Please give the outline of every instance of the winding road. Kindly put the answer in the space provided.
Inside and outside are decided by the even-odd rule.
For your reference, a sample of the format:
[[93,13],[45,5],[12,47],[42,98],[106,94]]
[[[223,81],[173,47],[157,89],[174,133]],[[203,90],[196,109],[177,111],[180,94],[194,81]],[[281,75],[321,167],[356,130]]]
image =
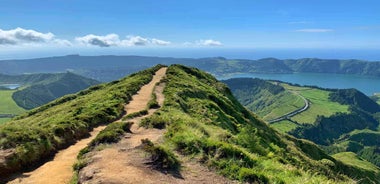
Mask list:
[[266,121],[270,124],[284,120],[289,119],[289,118],[294,116],[305,111],[309,108],[310,104],[308,100],[304,97],[298,93],[291,91],[293,93],[297,95],[303,99],[305,104],[303,107],[293,111],[285,114],[281,116],[271,120]]

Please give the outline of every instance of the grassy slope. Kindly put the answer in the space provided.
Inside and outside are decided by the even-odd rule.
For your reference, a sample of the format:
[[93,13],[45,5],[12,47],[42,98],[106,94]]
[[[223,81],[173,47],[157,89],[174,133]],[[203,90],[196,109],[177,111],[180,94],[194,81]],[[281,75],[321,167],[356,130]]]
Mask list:
[[342,105],[336,102],[332,102],[329,98],[329,94],[330,92],[318,89],[305,87],[291,86],[287,84],[282,84],[286,89],[297,92],[298,93],[303,96],[311,102],[310,107],[309,109],[291,118],[293,120],[298,122],[299,123],[314,123],[317,117],[323,115],[323,116],[328,117],[338,112],[346,113],[350,112],[348,110],[349,106],[347,105]]
[[14,90],[0,90],[0,114],[19,114],[25,112],[25,109],[22,108],[17,105],[12,98],[12,94],[16,91]]
[[261,117],[265,120],[268,120],[276,118],[300,108],[304,106],[304,102],[301,97],[293,93],[280,88],[275,84],[260,79],[242,78],[232,79],[222,81],[230,87],[234,95],[238,100],[241,103],[246,107]]
[[362,168],[363,169],[368,170],[379,173],[379,168],[371,163],[358,157],[355,153],[351,152],[342,152],[333,155],[334,158],[341,161],[346,164],[349,165],[356,167]]
[[165,145],[182,154],[197,158],[206,165],[215,169],[221,174],[234,179],[239,179],[243,181],[279,183],[346,183],[353,182],[340,173],[345,173],[360,178],[365,175],[371,177],[374,182],[374,176],[363,170],[344,165],[325,154],[312,143],[295,139],[278,133],[244,109],[236,100],[226,86],[218,82],[211,76],[198,70],[179,66],[170,66],[167,73],[167,85],[164,92],[166,97],[164,106],[144,122],[154,124],[158,122],[166,122],[167,129]]
[[288,120],[282,120],[284,121],[277,122],[270,125],[272,127],[283,133],[289,132],[290,131],[298,127],[298,125]]
[[92,79],[87,78],[68,72],[69,73],[50,74],[51,76],[43,78],[39,81],[39,80],[34,81],[31,85],[27,85],[20,89],[15,92],[12,96],[13,100],[20,106],[26,109],[31,109],[40,106],[65,95],[75,93],[79,91],[89,87],[93,85],[99,84],[99,82]]
[[7,122],[11,120],[11,118],[0,118],[0,124]]
[[260,116],[262,116],[264,120],[268,120],[273,119],[293,111],[300,108],[304,106],[304,103],[302,99],[298,96],[288,91],[286,91],[282,93],[274,96],[266,95],[265,94],[256,100],[261,101],[266,101],[271,104],[268,106],[266,106],[259,110],[252,110],[255,109],[255,102],[254,102],[246,107],[256,113]]
[[87,135],[94,126],[110,122],[119,117],[124,112],[123,104],[127,103],[131,98],[142,86],[150,81],[154,73],[160,66],[148,70],[142,71],[117,81],[92,87],[73,95],[68,95],[38,108],[32,110],[18,117],[7,123],[0,125],[0,152],[4,149],[13,149],[13,154],[7,158],[6,163],[0,163],[0,176],[34,163],[59,149],[71,144],[80,138]]

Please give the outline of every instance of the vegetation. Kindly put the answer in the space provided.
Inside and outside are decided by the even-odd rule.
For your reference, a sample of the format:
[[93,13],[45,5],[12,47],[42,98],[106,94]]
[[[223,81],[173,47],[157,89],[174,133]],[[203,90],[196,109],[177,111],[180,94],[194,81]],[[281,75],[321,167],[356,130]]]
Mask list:
[[[67,95],[43,106],[32,110],[22,115],[17,117],[11,121],[0,125],[0,150],[12,150],[12,155],[0,164],[0,175],[4,175],[11,172],[28,166],[53,153],[59,149],[61,149],[73,143],[78,139],[86,136],[91,129],[97,125],[111,122],[120,117],[123,113],[123,105],[131,100],[132,95],[136,93],[143,85],[151,81],[153,75],[161,66],[156,67],[136,73],[117,81],[92,87],[73,95]],[[104,140],[109,141],[107,134]]]
[[372,113],[380,112],[380,105],[376,103],[367,96],[359,91],[355,89],[341,89],[335,91],[330,94],[329,99],[332,101],[339,102],[337,103],[353,106],[357,108],[361,109],[367,112]]
[[[380,167],[379,145],[380,146],[379,126],[380,118],[380,106],[374,102],[376,98],[372,96],[372,100],[356,89],[325,89],[313,86],[303,86],[276,81],[271,81],[273,85],[273,89],[279,85],[284,89],[279,92],[280,94],[289,91],[296,93],[301,95],[310,101],[310,108],[288,120],[284,120],[270,125],[282,133],[289,133],[297,137],[310,140],[322,146],[328,153],[333,154],[341,152],[354,152],[362,158]],[[259,79],[231,79],[226,83],[231,87],[234,94],[242,104],[251,109],[250,105],[255,104],[256,108],[259,107],[264,109],[266,108],[276,112],[281,111],[274,108],[280,108],[287,109],[286,105],[278,106],[272,105],[282,101],[278,97],[273,100],[273,96],[267,95],[269,90],[267,81],[251,82]],[[280,104],[293,104],[292,100],[288,102],[285,101]]]
[[283,120],[278,122],[277,122],[270,125],[270,126],[283,133],[286,133],[291,131],[297,128],[298,127],[300,126],[291,121],[287,120]]
[[286,90],[281,85],[273,84],[267,81],[259,79],[245,78],[236,78],[223,81],[222,82],[226,83],[232,91],[232,92],[239,102],[250,110],[255,113],[261,117],[265,120],[269,120],[277,118],[283,115],[303,107],[305,105],[303,99],[297,95]]
[[155,145],[148,139],[141,139],[143,150],[150,154],[150,158],[151,162],[149,163],[153,168],[164,169],[178,169],[180,165],[180,163],[176,156],[170,150],[166,148],[161,145]]
[[349,165],[367,170],[372,171],[375,173],[379,173],[379,167],[378,167],[367,161],[362,159],[363,158],[358,157],[355,153],[351,152],[342,152],[333,155],[334,158],[341,161],[346,164]]
[[294,91],[298,93],[310,101],[310,105],[309,109],[291,118],[292,120],[302,124],[314,124],[318,117],[318,116],[322,116],[329,117],[337,113],[349,113],[349,106],[341,104],[337,102],[331,101],[329,98],[331,92],[329,91],[319,89],[315,88],[295,86],[290,85],[286,84],[282,84],[287,90]]
[[310,183],[349,183],[354,181],[350,178],[362,178],[364,182],[377,182],[378,175],[375,175],[371,172],[343,164],[326,154],[314,144],[310,142],[296,139],[276,132],[237,102],[228,88],[210,75],[193,68],[189,68],[179,65],[172,65],[167,72],[167,84],[164,91],[165,97],[164,105],[154,115],[147,118],[144,123],[145,126],[152,127],[151,123],[159,121],[167,128],[164,145],[182,154],[197,158],[203,163],[215,169],[221,174],[233,179],[250,182],[263,183],[298,183],[306,181]]
[[16,91],[14,90],[0,90],[0,105],[1,103],[0,110],[0,114],[20,114],[26,111],[24,109],[16,104],[12,98],[12,94]]
[[145,115],[149,114],[148,113],[148,110],[144,109],[146,110],[143,110],[136,112],[128,114],[122,118],[123,121],[135,118],[135,117],[139,117]]
[[29,86],[27,86],[20,90],[17,90],[12,96],[13,100],[20,106],[26,109],[31,109],[40,106],[65,95],[75,93],[96,84],[99,84],[99,82],[91,79],[85,78],[81,76],[71,73],[64,73],[60,74],[53,74],[49,77],[43,78],[39,80],[34,79],[33,83]]
[[148,102],[147,107],[149,109],[160,108],[160,106],[157,100],[157,97],[155,93],[152,93],[152,96],[150,101]]

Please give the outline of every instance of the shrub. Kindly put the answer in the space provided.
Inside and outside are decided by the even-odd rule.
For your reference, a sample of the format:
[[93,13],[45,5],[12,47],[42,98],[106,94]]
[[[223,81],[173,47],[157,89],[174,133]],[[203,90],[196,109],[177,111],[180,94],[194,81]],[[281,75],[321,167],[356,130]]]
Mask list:
[[173,169],[175,170],[179,168],[180,164],[179,160],[177,158],[170,150],[159,145],[157,146],[148,139],[141,139],[143,150],[149,153],[151,162],[150,163],[154,168],[161,169]]

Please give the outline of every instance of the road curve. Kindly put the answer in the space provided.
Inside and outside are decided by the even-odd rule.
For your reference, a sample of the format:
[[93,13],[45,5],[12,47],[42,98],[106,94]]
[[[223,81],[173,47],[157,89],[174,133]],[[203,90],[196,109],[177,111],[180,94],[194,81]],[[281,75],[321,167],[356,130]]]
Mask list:
[[308,100],[306,98],[299,94],[294,92],[296,94],[304,100],[305,105],[303,107],[288,113],[281,116],[267,121],[270,124],[284,120],[289,119],[289,118],[294,116],[298,114],[303,112],[309,108],[310,104]]

